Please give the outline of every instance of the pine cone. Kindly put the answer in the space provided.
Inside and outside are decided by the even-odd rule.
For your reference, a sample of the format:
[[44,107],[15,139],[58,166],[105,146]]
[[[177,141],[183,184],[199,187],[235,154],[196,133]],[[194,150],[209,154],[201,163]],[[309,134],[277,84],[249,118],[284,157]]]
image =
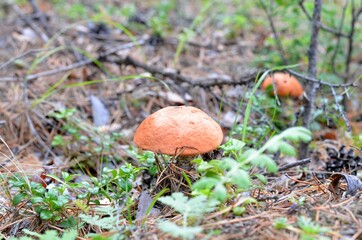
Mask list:
[[361,157],[359,156],[355,156],[353,149],[349,149],[348,152],[345,145],[342,145],[338,152],[335,148],[327,148],[327,152],[330,158],[328,162],[326,164],[326,171],[333,172],[346,172],[352,175],[356,175],[358,170],[362,169],[362,164]]

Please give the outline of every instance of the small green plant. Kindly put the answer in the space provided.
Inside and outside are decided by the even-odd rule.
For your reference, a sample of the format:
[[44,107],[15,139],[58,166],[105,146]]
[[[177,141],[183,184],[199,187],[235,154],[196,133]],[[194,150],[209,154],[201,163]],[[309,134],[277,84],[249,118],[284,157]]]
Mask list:
[[[58,120],[63,122],[63,125],[61,129],[66,133],[71,135],[75,140],[79,140],[80,138],[80,133],[79,135],[80,129],[71,121],[71,117],[76,113],[76,109],[72,108],[66,108],[64,109],[59,110],[61,111],[51,113],[50,116],[51,116]],[[67,145],[67,143],[64,139],[62,135],[55,135],[52,142],[52,146],[61,146],[63,147]]]
[[[86,181],[74,184],[73,179],[78,175],[72,175],[63,171],[61,179],[54,175],[47,175],[60,183],[47,190],[41,183],[30,180],[26,177],[14,175],[8,182],[10,190],[16,190],[17,194],[13,197],[12,202],[14,206],[18,206],[21,202],[25,202],[32,207],[42,220],[59,221],[61,225],[68,228],[76,226],[77,222],[72,216],[67,217],[67,209],[75,205],[85,213],[89,210],[88,203],[92,202],[96,204],[100,204],[98,198],[107,198],[111,201],[115,201],[120,202],[125,205],[126,210],[133,204],[132,200],[129,196],[129,192],[132,190],[135,179],[138,173],[141,169],[135,167],[127,163],[117,169],[112,169],[104,168],[100,179],[94,177],[90,177],[91,182]],[[87,202],[78,201],[85,198]],[[76,196],[78,200],[71,201]],[[131,216],[127,216],[131,221]]]
[[131,147],[127,152],[130,156],[132,156],[138,160],[140,167],[147,169],[147,170],[150,175],[155,176],[157,173],[157,167],[155,163],[155,153],[150,151],[144,151],[141,153],[138,152],[137,148],[135,148]]
[[166,221],[159,222],[158,227],[163,231],[170,234],[174,237],[179,237],[183,239],[194,239],[195,235],[202,232],[202,227],[197,225],[205,213],[208,213],[214,211],[219,202],[215,200],[210,200],[205,196],[197,196],[190,199],[182,193],[177,192],[169,196],[159,198],[159,201],[175,209],[178,213],[182,214],[182,221],[181,226],[173,222],[165,220]]
[[42,184],[37,182],[31,181],[25,177],[19,176],[13,176],[9,181],[9,189],[17,189],[18,193],[13,197],[12,202],[14,206],[16,206],[25,201],[26,202],[33,207],[35,211],[39,216],[43,220],[59,221],[64,219],[65,213],[67,209],[70,205],[70,195],[68,192],[68,182],[72,180],[75,176],[67,173],[63,173],[63,178],[64,180],[62,185],[54,187],[50,189],[46,190]]
[[92,237],[92,239],[106,240],[116,240],[129,239],[127,233],[130,229],[130,226],[120,228],[121,223],[122,219],[119,218],[120,212],[123,210],[116,206],[104,206],[100,207],[97,207],[93,209],[92,215],[88,214],[80,213],[79,217],[83,222],[88,224],[91,226],[110,231],[117,230],[114,234],[106,238],[96,234],[89,234],[89,237]]
[[32,237],[25,236],[18,238],[10,238],[10,240],[32,240],[36,239],[41,240],[74,240],[77,238],[78,234],[76,230],[72,230],[66,231],[60,237],[58,232],[54,230],[49,230],[47,231],[43,234],[41,234],[24,229],[23,232],[26,234],[31,236]]
[[85,19],[89,17],[88,13],[88,9],[87,9],[86,5],[80,3],[76,3],[71,5],[66,5],[68,9],[68,11],[64,11],[71,20],[76,20]]
[[306,200],[307,199],[303,196],[302,196],[297,199],[293,197],[290,198],[290,201],[298,205],[299,206],[301,206],[305,204]]
[[176,1],[165,1],[167,2],[162,2],[157,5],[155,10],[156,12],[154,16],[150,19],[149,24],[149,25],[152,30],[152,34],[156,36],[166,37],[163,35],[171,28],[169,20],[169,13],[176,8]]
[[[248,191],[251,186],[251,177],[247,171],[252,167],[265,168],[268,172],[277,173],[277,166],[274,160],[266,153],[275,153],[279,151],[282,154],[290,156],[296,156],[296,152],[293,146],[288,143],[287,141],[295,142],[300,141],[306,142],[311,140],[311,132],[303,127],[294,127],[286,130],[279,134],[272,137],[258,150],[252,148],[245,151],[242,151],[245,145],[245,143],[235,139],[231,139],[221,147],[225,151],[224,153],[225,157],[220,160],[211,160],[210,162],[206,162],[199,158],[193,161],[197,164],[197,171],[201,174],[201,178],[192,185],[193,194],[200,195],[198,194],[209,196],[222,202],[229,198],[232,191],[238,192],[243,191]],[[237,186],[236,190],[232,190],[231,185]],[[261,178],[262,183],[265,179]]]
[[76,116],[77,110],[73,108],[66,108],[50,114],[50,116],[54,118],[61,123],[61,132],[53,137],[52,144],[53,147],[60,147],[66,155],[70,155],[75,158],[76,156],[79,161],[83,159],[87,159],[91,156],[99,156],[101,161],[111,159],[118,160],[120,159],[118,151],[115,148],[122,137],[121,133],[100,133],[97,129],[90,126]]
[[311,219],[304,216],[299,216],[296,224],[289,224],[287,218],[284,217],[275,219],[273,225],[276,230],[281,230],[286,229],[297,232],[300,234],[299,239],[304,240],[310,240],[319,239],[321,240],[326,239],[330,239],[325,236],[325,233],[329,233],[330,229],[323,227],[311,220]]
[[289,226],[287,218],[283,217],[279,218],[278,218],[274,220],[273,226],[276,230],[280,230],[285,229]]
[[302,231],[300,238],[302,240],[322,239],[328,239],[328,238],[321,236],[321,235],[330,231],[328,228],[320,226],[320,225],[312,221],[311,219],[304,216],[299,216],[298,219],[298,223],[297,221],[298,226]]
[[99,204],[99,201],[92,197],[101,196],[105,197],[111,200],[122,201],[129,200],[128,196],[130,191],[132,190],[133,184],[137,175],[141,168],[137,168],[128,163],[117,169],[104,168],[100,179],[94,177],[90,177],[91,183],[83,181],[81,185],[84,189],[83,193],[78,195],[78,199],[86,199],[93,202]]

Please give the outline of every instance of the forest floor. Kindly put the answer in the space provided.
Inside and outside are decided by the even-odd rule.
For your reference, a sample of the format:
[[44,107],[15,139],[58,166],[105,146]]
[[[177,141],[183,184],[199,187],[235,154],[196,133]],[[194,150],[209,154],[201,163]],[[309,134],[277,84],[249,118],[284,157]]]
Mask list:
[[[166,186],[161,184],[150,191],[145,189],[145,167],[139,161],[132,138],[139,124],[152,113],[166,106],[190,105],[200,108],[220,124],[224,133],[224,143],[232,137],[241,139],[243,128],[247,127],[246,147],[258,149],[270,138],[286,129],[301,124],[302,99],[279,99],[280,104],[259,89],[253,90],[258,78],[270,67],[263,64],[267,58],[265,48],[272,33],[268,24],[258,24],[247,30],[228,29],[210,22],[197,3],[180,6],[186,15],[170,14],[168,26],[158,31],[154,24],[162,26],[163,17],[153,19],[155,6],[140,1],[131,16],[115,15],[106,5],[117,7],[116,1],[105,1],[105,6],[89,20],[80,20],[82,15],[93,9],[88,5],[69,10],[66,4],[53,4],[49,1],[39,1],[33,7],[26,0],[18,3],[1,4],[0,57],[0,174],[0,239],[24,236],[23,228],[39,234],[51,229],[61,233],[69,228],[63,221],[75,217],[78,239],[86,239],[89,233],[103,234],[101,239],[109,239],[118,234],[118,238],[147,239],[170,239],[171,235],[157,227],[159,220],[166,219],[180,225],[183,216],[161,203],[155,203],[150,215],[144,211]],[[332,160],[354,162],[360,167],[362,135],[362,90],[360,82],[351,95],[346,114],[353,130],[352,134],[345,131],[345,124],[336,110],[324,102],[334,103],[333,95],[320,94],[316,112],[320,116],[315,121],[309,156],[303,160],[278,154],[271,155],[281,170],[274,174],[266,173],[264,169],[251,168],[250,174],[266,176],[266,183],[253,178],[249,191],[238,193],[215,210],[188,224],[203,227],[194,237],[198,239],[362,239],[362,182],[349,172],[343,171],[332,176],[325,165]],[[90,182],[92,177],[102,179],[104,168],[117,169],[128,163],[134,165],[141,174],[136,174],[125,203],[110,200],[105,193],[99,193],[87,207],[76,199],[78,189],[73,191],[71,183]],[[19,190],[10,179],[21,176],[31,181],[39,182],[49,188],[63,186],[69,199],[58,218],[39,215],[36,204],[23,195],[15,204]],[[109,218],[109,213],[99,213],[99,206],[118,208],[117,219],[120,225],[111,229],[82,218],[83,224],[79,226],[81,213],[99,217],[95,222]],[[244,124],[246,110],[251,97],[253,104],[247,125]],[[188,183],[177,189],[191,196]],[[251,13],[263,18],[259,10],[251,8]],[[297,68],[306,70],[308,64],[305,60]],[[66,186],[66,176],[62,172],[73,175]],[[362,67],[356,58],[353,67]],[[217,159],[223,158],[222,152],[218,152]],[[200,16],[202,21],[195,21],[195,16]],[[144,214],[136,216],[143,208]],[[160,180],[156,175],[152,181]],[[151,200],[141,200],[142,196]]]

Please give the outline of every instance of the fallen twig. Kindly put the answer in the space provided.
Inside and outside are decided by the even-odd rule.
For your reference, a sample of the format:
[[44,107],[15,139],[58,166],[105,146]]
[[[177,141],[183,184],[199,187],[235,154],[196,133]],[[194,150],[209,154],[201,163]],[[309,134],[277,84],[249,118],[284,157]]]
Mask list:
[[109,58],[108,61],[117,63],[122,64],[131,65],[135,67],[141,68],[152,74],[156,74],[171,78],[175,81],[187,83],[192,86],[209,87],[220,85],[243,85],[255,80],[257,73],[264,70],[252,70],[246,73],[242,76],[237,79],[232,78],[228,75],[210,74],[209,77],[192,79],[183,75],[179,74],[176,70],[172,69],[163,69],[156,67],[147,65],[147,64],[138,61],[129,56],[124,59],[110,60]]
[[0,70],[4,69],[5,68],[9,65],[16,61],[17,60],[21,58],[25,57],[30,54],[36,53],[42,51],[51,50],[47,48],[43,48],[45,49],[31,49],[20,55],[10,59],[6,62],[0,65]]
[[142,45],[146,43],[146,39],[142,39],[137,41],[118,46],[110,49],[101,54],[97,57],[92,59],[86,59],[82,61],[77,62],[67,66],[53,69],[35,74],[25,75],[27,76],[21,77],[2,77],[0,78],[0,82],[3,81],[16,81],[23,80],[27,81],[37,79],[37,78],[52,75],[59,73],[64,72],[84,66],[89,64],[93,62],[95,58],[96,59],[99,60],[118,51]]
[[294,167],[303,165],[307,164],[311,162],[311,158],[307,158],[305,159],[304,159],[291,163],[290,163],[282,166],[278,169],[280,173],[280,171],[284,171],[286,170]]

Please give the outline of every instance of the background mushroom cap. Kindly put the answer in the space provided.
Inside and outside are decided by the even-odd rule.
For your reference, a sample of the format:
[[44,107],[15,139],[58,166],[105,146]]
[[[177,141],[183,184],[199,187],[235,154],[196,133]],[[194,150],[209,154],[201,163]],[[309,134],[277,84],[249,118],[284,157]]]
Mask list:
[[204,112],[197,108],[188,106],[170,106],[157,111],[146,118],[139,126],[134,136],[134,141],[137,146],[143,149],[173,156],[178,148],[178,152],[183,146],[185,148],[181,155],[184,156],[188,156],[206,153],[218,147],[221,143],[223,139],[223,133],[220,126],[209,116]]
[[[277,95],[281,97],[285,97],[290,96],[294,98],[298,98],[303,95],[303,87],[295,77],[287,73],[278,72],[273,74],[274,78]],[[273,84],[272,83],[273,79],[272,76],[268,76],[263,82],[261,86],[261,87],[264,91],[268,86]],[[274,96],[274,91],[273,90],[269,93]]]

